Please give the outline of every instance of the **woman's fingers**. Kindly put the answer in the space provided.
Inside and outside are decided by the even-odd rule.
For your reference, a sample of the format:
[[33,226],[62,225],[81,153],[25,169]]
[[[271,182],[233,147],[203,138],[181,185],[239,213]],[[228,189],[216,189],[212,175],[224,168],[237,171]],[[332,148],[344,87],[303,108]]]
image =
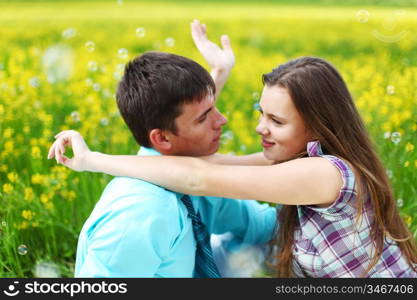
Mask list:
[[232,49],[229,37],[226,35],[222,35],[221,38],[221,43],[224,50],[232,51]]

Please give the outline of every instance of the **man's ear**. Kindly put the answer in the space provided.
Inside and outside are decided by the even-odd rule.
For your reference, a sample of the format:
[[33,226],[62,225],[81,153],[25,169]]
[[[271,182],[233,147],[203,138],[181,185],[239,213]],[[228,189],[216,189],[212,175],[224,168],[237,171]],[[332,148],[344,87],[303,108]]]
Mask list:
[[171,151],[173,146],[169,139],[169,137],[166,133],[166,131],[159,129],[152,129],[149,134],[149,138],[153,148],[159,152],[163,153],[164,154]]

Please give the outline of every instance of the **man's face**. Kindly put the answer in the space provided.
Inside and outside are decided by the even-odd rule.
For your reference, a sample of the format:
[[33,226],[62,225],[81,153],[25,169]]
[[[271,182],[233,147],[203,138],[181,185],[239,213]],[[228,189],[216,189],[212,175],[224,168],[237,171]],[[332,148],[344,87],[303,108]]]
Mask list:
[[172,145],[172,155],[198,156],[202,156],[214,154],[218,149],[220,145],[220,139],[222,126],[226,124],[227,120],[218,110],[215,105],[214,95],[208,94],[204,99],[199,102],[197,101],[182,106],[182,114],[176,118],[175,122],[177,129],[177,135],[170,135],[170,141]]

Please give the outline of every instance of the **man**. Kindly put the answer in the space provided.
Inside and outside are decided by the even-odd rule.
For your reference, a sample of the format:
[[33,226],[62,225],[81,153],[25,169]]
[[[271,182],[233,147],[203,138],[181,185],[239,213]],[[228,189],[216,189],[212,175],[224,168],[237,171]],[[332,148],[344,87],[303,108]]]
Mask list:
[[[261,205],[254,201],[233,200],[211,197],[199,197],[189,196],[192,210],[183,198],[188,196],[179,194],[141,180],[124,177],[117,177],[108,184],[92,213],[84,225],[79,237],[75,273],[77,277],[211,277],[211,273],[201,274],[199,270],[203,267],[200,259],[201,250],[196,229],[193,225],[197,214],[209,234],[232,233],[231,245],[252,245],[266,243],[272,238],[276,219],[275,210],[267,205]],[[172,54],[156,52],[148,52],[128,63],[117,91],[117,104],[123,118],[141,148],[138,155],[171,155],[206,156],[214,154],[219,148],[222,127],[227,121],[215,106],[216,84],[220,88],[224,83],[230,70],[213,68],[214,81],[208,72],[194,61]],[[206,159],[222,161],[221,156],[212,156]],[[250,156],[249,160],[258,159]],[[205,46],[200,43],[200,48]]]

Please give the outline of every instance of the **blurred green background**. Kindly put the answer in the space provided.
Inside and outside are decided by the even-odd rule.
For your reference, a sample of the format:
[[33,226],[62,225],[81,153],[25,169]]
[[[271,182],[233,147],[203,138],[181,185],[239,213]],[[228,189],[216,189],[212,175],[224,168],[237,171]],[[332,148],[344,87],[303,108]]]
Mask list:
[[320,56],[333,63],[344,76],[381,156],[393,186],[402,215],[416,238],[417,152],[417,88],[417,1],[355,1],[280,1],[147,1],[54,1],[0,1],[0,34],[2,41],[0,52],[0,196],[3,204],[0,209],[0,276],[5,277],[72,277],[73,273],[77,235],[111,176],[72,172],[46,159],[47,149],[58,131],[69,128],[80,130],[93,150],[116,154],[136,153],[138,148],[120,117],[115,104],[114,93],[125,63],[135,56],[150,50],[167,51],[192,58],[207,66],[191,41],[189,24],[195,17],[207,24],[209,37],[216,42],[225,32],[230,36],[236,56],[236,65],[218,101],[219,109],[230,119],[222,139],[221,152],[241,154],[261,151],[260,141],[254,130],[259,115],[253,108],[259,100],[262,88],[261,75],[289,59],[305,55]]

